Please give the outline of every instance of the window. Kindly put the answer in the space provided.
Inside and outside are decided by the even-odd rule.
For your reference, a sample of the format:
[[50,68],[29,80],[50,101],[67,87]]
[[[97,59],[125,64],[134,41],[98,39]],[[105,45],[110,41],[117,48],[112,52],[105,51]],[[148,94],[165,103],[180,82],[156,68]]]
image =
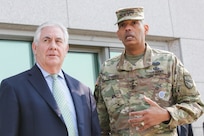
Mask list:
[[2,80],[3,79],[19,73],[30,68],[31,67],[33,62],[32,55],[31,44],[30,42],[18,41],[0,40],[0,56],[1,66],[0,83]]
[[[32,53],[31,42],[20,41],[8,40],[0,40],[0,49],[1,47],[0,53],[1,67],[0,82],[5,78],[9,77],[24,71],[31,68],[33,66],[34,62],[34,57]],[[85,51],[87,50],[77,48],[77,49],[73,51],[73,50],[68,53],[65,59],[62,67],[65,72],[77,79],[86,85],[89,86],[92,91],[94,90],[95,82],[98,75],[99,70],[98,65],[98,51],[92,50],[88,52]]]
[[124,49],[120,48],[110,48],[110,58],[112,58],[116,56],[121,55]]
[[[178,45],[175,47],[174,48],[176,48],[174,51],[172,47],[175,43],[175,41],[173,45],[172,43],[171,46],[169,44],[173,42],[171,41],[172,42],[160,41],[147,41],[147,42],[151,48],[165,50],[174,52],[178,50],[177,48],[178,48],[179,45]],[[125,49],[121,48],[110,48],[110,58],[112,58],[112,57],[120,55],[123,51]],[[177,53],[178,55],[180,54],[178,53]]]
[[92,91],[93,93],[96,80],[96,76],[98,75],[98,68],[97,53],[85,52],[80,52],[70,51],[67,55],[64,61],[63,67],[62,67],[64,71],[70,75],[71,76],[77,79],[89,87]]

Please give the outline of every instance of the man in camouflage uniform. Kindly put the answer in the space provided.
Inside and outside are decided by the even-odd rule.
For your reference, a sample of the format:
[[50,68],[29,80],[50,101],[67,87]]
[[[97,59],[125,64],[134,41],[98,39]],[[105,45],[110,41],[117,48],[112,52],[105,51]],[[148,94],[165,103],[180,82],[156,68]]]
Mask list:
[[194,82],[189,73],[174,54],[169,52],[153,49],[145,42],[145,35],[147,34],[149,27],[143,23],[144,15],[142,7],[137,8],[129,8],[118,10],[116,13],[118,20],[117,22],[118,26],[117,36],[123,42],[125,49],[121,55],[108,60],[103,65],[100,74],[96,83],[94,94],[97,102],[97,107],[103,136],[111,135],[112,136],[177,136],[176,127],[179,125],[192,123],[202,115],[204,110],[204,105],[201,101],[199,92],[197,90]]

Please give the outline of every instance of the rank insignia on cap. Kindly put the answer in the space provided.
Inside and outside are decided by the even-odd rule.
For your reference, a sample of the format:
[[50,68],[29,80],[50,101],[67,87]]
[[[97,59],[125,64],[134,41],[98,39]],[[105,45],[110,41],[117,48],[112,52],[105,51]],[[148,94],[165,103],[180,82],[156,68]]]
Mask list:
[[144,14],[143,7],[138,7],[134,8],[126,8],[120,9],[116,11],[117,19],[116,25],[117,24],[121,22],[127,20],[143,20],[144,18]]
[[184,82],[185,86],[189,89],[192,89],[194,86],[193,81],[190,75],[184,75],[183,79],[184,77]]

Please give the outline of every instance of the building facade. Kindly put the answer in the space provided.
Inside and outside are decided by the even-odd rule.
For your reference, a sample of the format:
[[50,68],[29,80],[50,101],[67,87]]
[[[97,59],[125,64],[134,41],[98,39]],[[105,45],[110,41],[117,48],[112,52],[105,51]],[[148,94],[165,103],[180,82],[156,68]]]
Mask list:
[[[71,45],[63,66],[64,71],[77,78],[89,86],[93,90],[95,81],[101,65],[105,60],[118,54],[123,50],[123,46],[116,36],[117,25],[115,25],[116,19],[115,11],[120,8],[140,6],[144,7],[145,17],[145,23],[149,24],[150,31],[146,39],[150,46],[161,49],[168,50],[175,53],[181,60],[187,69],[189,70],[193,77],[201,94],[202,99],[204,100],[204,74],[204,64],[202,59],[204,58],[204,24],[203,26],[204,19],[202,13],[204,13],[204,0],[153,0],[116,0],[62,0],[58,1],[52,0],[36,0],[32,1],[22,0],[1,0],[0,9],[0,54],[1,68],[0,81],[5,78],[13,75],[32,67],[35,62],[32,52],[31,46],[34,33],[37,26],[46,21],[58,21],[64,24],[68,29],[70,36],[69,44]],[[203,116],[193,124],[193,130],[195,136],[203,134],[203,128],[204,116]]]

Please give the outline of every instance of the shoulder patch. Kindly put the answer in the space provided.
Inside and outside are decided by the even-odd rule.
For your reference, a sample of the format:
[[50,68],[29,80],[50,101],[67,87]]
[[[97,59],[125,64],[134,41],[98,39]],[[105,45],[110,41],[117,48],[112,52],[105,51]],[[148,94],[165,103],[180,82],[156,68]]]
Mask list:
[[190,75],[184,75],[183,79],[184,77],[184,82],[185,86],[189,89],[192,89],[194,86],[193,81]]

